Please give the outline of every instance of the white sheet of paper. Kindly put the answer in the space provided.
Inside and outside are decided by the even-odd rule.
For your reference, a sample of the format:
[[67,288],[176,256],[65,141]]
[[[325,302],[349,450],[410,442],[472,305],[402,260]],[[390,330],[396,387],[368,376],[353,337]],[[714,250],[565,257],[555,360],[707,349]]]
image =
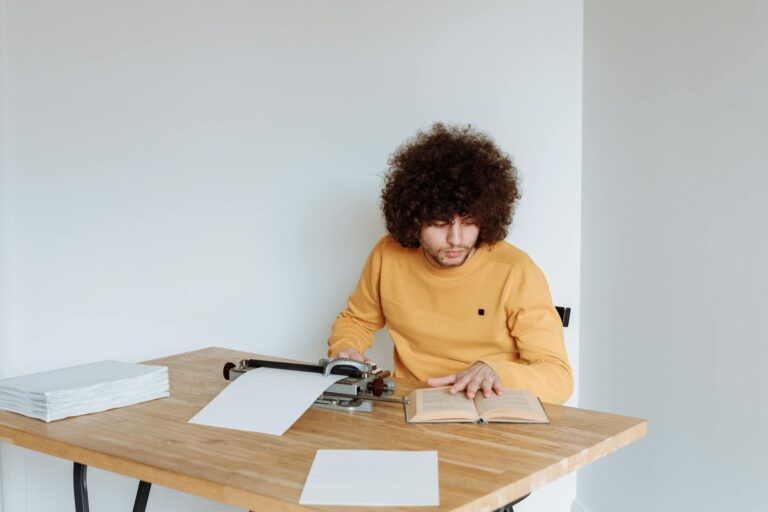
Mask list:
[[[436,451],[352,450],[318,450],[305,483],[299,503],[307,505],[405,506],[439,506],[438,456]],[[362,468],[376,468],[370,472]]]
[[324,376],[318,373],[264,368],[259,368],[248,371],[229,384],[224,390],[191,419],[189,423],[277,435],[282,435],[311,405],[330,385],[345,377],[338,375]]
[[106,360],[10,378],[0,380],[0,388],[13,392],[43,394],[43,395],[59,393],[70,391],[76,393],[88,388],[110,384],[128,382],[132,380],[139,379],[155,374],[167,373],[167,367],[123,362],[119,361]]

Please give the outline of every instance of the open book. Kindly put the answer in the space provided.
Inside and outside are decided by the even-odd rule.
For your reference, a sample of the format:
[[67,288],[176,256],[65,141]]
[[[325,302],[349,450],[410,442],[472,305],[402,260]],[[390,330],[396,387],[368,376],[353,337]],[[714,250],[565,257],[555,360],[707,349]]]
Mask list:
[[406,422],[413,423],[476,422],[481,423],[495,422],[514,423],[549,423],[549,419],[539,399],[526,390],[504,388],[502,395],[493,395],[489,398],[484,398],[481,392],[469,400],[464,392],[452,394],[449,392],[450,386],[445,387],[416,389],[406,397],[409,401],[406,407]]

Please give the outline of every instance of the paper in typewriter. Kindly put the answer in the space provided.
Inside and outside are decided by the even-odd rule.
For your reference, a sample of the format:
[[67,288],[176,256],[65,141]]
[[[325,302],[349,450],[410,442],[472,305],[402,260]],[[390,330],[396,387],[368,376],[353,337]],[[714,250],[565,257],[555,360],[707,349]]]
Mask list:
[[248,371],[227,385],[225,389],[191,419],[189,423],[276,435],[281,436],[296,421],[329,386],[344,377],[339,375],[325,376],[315,373],[267,368],[259,368]]

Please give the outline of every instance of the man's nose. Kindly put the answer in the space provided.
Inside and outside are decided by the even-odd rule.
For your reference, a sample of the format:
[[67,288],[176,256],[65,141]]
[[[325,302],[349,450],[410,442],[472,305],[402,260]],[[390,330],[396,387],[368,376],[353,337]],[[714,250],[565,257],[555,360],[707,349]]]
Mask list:
[[448,238],[447,242],[452,246],[457,246],[461,245],[462,238],[461,225],[459,222],[455,222],[450,225],[450,228],[448,234]]

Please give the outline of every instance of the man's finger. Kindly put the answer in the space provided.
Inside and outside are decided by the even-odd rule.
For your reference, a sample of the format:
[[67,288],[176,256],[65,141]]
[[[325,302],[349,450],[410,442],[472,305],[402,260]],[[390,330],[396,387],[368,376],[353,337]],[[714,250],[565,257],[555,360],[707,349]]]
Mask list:
[[345,358],[350,359],[358,361],[363,362],[363,356],[356,352],[346,354],[342,356]]
[[502,388],[501,383],[499,380],[495,380],[493,386],[493,388],[497,395],[502,395],[503,391]]
[[466,389],[466,394],[468,398],[474,398],[480,386],[480,382],[476,379],[473,379],[467,384]]
[[472,377],[466,374],[462,375],[460,373],[450,390],[452,394],[465,390]]
[[339,353],[338,357],[344,358],[351,359],[361,362],[366,362],[367,358],[366,358],[361,354],[357,351],[353,349],[345,350]]
[[483,393],[485,398],[490,398],[493,393],[494,380],[490,377],[486,377],[482,383],[482,387]]
[[456,374],[452,374],[447,376],[427,379],[427,384],[433,387],[437,387],[449,385],[454,383],[456,378]]

